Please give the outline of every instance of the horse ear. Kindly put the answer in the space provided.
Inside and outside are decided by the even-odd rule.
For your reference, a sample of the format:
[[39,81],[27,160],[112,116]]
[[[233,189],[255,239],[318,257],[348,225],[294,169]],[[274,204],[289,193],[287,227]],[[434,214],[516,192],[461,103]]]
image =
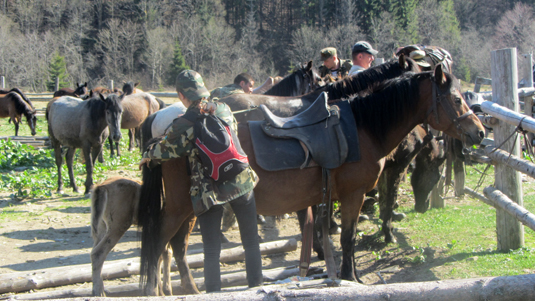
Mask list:
[[76,83],[77,87],[81,87],[80,86],[78,82]]
[[306,71],[310,71],[311,70],[313,65],[313,61],[312,60],[308,62],[306,67]]
[[103,95],[99,93],[99,96],[102,101],[106,102],[106,99]]
[[86,86],[88,85],[86,81],[83,86],[88,87]]
[[404,69],[408,68],[408,63],[406,59],[404,54],[402,53],[401,53],[398,59],[400,66]]
[[440,85],[446,83],[446,78],[443,69],[443,65],[441,64],[437,64],[434,71],[434,75],[436,83]]
[[137,87],[139,84],[139,82],[136,82],[134,85],[134,87]]

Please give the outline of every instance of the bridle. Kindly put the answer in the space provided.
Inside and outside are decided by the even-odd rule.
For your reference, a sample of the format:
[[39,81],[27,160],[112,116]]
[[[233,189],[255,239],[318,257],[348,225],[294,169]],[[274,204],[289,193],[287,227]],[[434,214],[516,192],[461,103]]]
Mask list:
[[313,91],[318,88],[322,86],[318,84],[317,83],[314,74],[314,73],[313,69],[310,69],[310,74],[302,69],[298,70],[301,72],[303,72],[303,79],[308,83],[304,92],[303,95]]
[[439,119],[437,107],[440,104],[448,116],[453,122],[457,131],[460,135],[464,146],[465,142],[464,136],[469,135],[467,130],[462,127],[461,121],[465,119],[469,116],[473,114],[473,111],[470,109],[465,113],[460,116],[458,116],[451,103],[447,100],[446,93],[440,91],[436,82],[433,77],[431,77],[433,98],[432,103],[427,115],[428,115],[432,112],[434,112],[435,119],[437,124],[439,124]]

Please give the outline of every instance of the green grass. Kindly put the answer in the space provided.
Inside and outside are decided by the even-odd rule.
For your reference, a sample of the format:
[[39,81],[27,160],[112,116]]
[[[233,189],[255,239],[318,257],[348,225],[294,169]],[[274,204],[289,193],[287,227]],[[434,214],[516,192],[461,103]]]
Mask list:
[[[437,251],[440,269],[433,270],[439,279],[454,279],[487,276],[519,275],[533,272],[535,265],[535,232],[529,228],[524,227],[524,235],[525,245],[521,249],[504,252],[497,251],[496,223],[496,209],[480,201],[466,195],[461,199],[447,199],[445,209],[431,209],[422,215],[414,211],[412,202],[406,203],[397,210],[406,213],[408,217],[394,226],[401,228],[402,239],[398,239],[398,247],[406,249],[414,248],[416,251],[430,246]],[[481,174],[485,169],[485,165],[478,164],[466,167],[466,186],[473,189],[480,182]],[[535,212],[535,182],[523,182],[524,199],[524,206],[531,212]],[[490,167],[487,171],[479,191],[494,183],[494,168]],[[424,262],[427,256],[422,253],[409,258],[408,261],[417,264]],[[410,189],[410,182],[402,184],[404,189]],[[454,188],[450,188],[450,197]]]

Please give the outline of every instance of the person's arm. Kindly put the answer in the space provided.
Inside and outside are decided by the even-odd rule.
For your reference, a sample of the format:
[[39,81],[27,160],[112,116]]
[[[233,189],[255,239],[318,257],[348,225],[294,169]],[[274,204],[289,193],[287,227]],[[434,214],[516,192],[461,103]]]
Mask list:
[[193,148],[192,138],[193,140],[193,125],[186,120],[179,118],[180,119],[175,119],[166,137],[164,137],[161,141],[150,146],[148,150],[143,153],[143,158],[139,164],[141,168],[143,164],[147,164],[151,161],[158,163],[175,158],[177,158],[189,154]]

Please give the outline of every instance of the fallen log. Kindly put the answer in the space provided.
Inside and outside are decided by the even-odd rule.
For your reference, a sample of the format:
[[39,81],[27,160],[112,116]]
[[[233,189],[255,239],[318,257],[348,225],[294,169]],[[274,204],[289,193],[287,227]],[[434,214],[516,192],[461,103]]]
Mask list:
[[[407,301],[449,301],[453,300],[474,301],[484,300],[491,301],[535,300],[535,275],[520,275],[516,276],[488,277],[454,280],[447,280],[423,282],[402,283],[381,285],[365,285],[352,282],[328,279],[304,281],[278,285],[267,285],[260,288],[241,288],[227,289],[220,293],[193,295],[184,296],[180,299],[194,301],[235,300],[239,301],[270,300],[344,301],[348,300],[361,301],[382,301],[386,300]],[[177,300],[177,296],[171,297],[151,298],[151,300]],[[18,295],[11,298],[23,300],[22,297],[31,295]],[[131,297],[113,299],[117,301],[131,300]],[[84,300],[103,300],[96,298],[84,298]],[[41,295],[41,299],[45,299],[47,295]]]
[[[45,299],[90,297],[92,294],[92,288],[86,288],[82,289],[74,289],[50,291],[9,296],[11,299],[20,300],[40,300]],[[130,283],[132,284],[118,285],[105,287],[106,297],[128,297],[141,296],[142,292],[138,283]],[[296,267],[285,267],[266,270],[263,270],[263,276],[264,282],[272,282],[285,279],[297,275],[300,270]],[[228,287],[247,286],[246,272],[237,272],[235,273],[223,274],[221,277],[222,283],[222,287],[226,288]],[[183,294],[180,280],[171,281],[174,296]],[[199,290],[204,290],[204,278],[195,278],[194,280]],[[318,268],[312,268],[311,273],[320,273],[323,271]]]
[[[78,283],[89,282],[92,280],[92,269],[90,264],[84,264],[65,267],[52,268],[33,271],[18,272],[0,275],[0,293],[19,292]],[[125,277],[139,273],[140,267],[140,261],[139,257],[111,262],[105,262],[102,272],[102,279],[108,279]],[[292,239],[261,243],[260,250],[262,255],[266,255],[293,251],[297,249],[297,242],[293,237]],[[234,248],[222,250],[220,262],[230,262],[241,261],[245,258],[243,247],[239,246]],[[190,268],[197,268],[203,266],[204,254],[187,255],[187,258]],[[173,258],[172,270],[176,272],[177,268]]]

